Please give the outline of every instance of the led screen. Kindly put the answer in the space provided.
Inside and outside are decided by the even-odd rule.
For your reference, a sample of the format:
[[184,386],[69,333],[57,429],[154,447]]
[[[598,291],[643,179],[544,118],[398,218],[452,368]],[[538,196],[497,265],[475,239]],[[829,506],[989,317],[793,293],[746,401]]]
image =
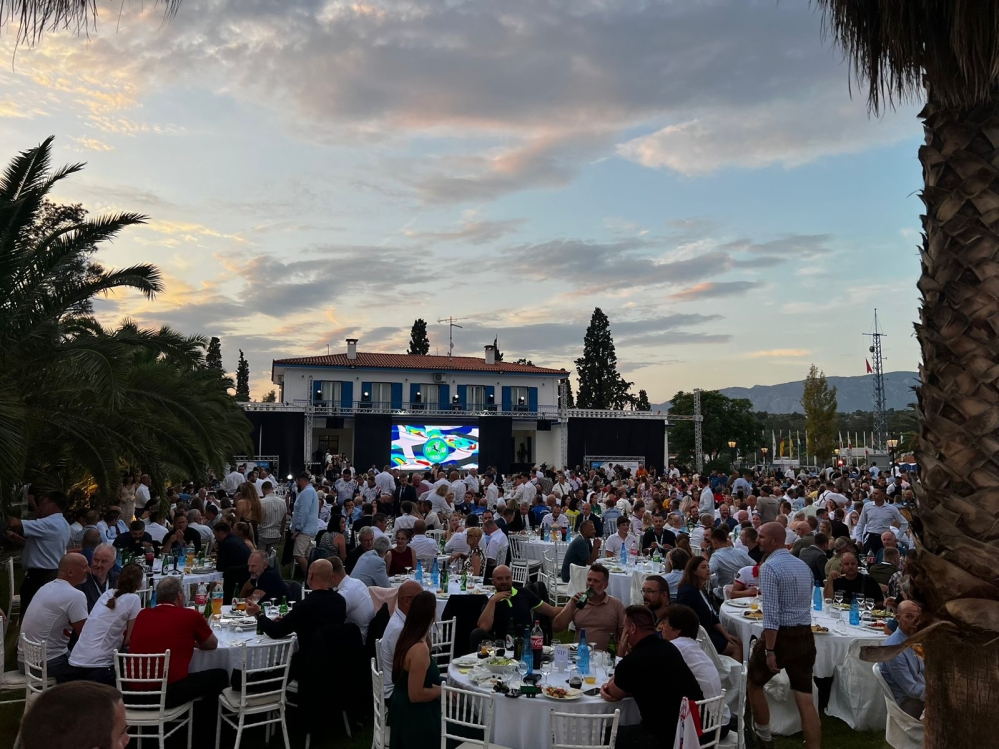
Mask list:
[[393,424],[392,429],[391,456],[393,467],[403,470],[424,470],[435,464],[455,466],[461,468],[478,467],[479,438],[479,426],[444,426],[401,424]]

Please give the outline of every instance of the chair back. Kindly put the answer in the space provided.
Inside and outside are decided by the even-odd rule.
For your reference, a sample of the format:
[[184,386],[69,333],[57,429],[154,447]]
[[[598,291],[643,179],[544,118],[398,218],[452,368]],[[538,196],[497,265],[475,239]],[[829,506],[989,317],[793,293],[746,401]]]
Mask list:
[[703,749],[709,747],[716,747],[720,740],[725,702],[725,690],[723,689],[721,695],[695,702],[698,708],[702,732],[700,747]]
[[[699,626],[697,641],[703,651],[712,661],[720,674],[726,673],[727,669],[712,641],[703,626]],[[751,653],[751,650],[746,651]]]
[[527,566],[519,564],[515,561],[511,566],[511,569],[513,582],[519,586],[527,584],[529,574]]
[[449,739],[474,745],[478,744],[484,749],[489,749],[490,745],[494,710],[493,695],[489,693],[478,693],[447,686],[442,686],[441,701],[442,705],[441,748],[446,749]]
[[538,583],[544,586],[545,591],[547,592],[550,603],[555,604],[558,599],[557,581],[545,572],[540,572],[537,579]]
[[239,693],[239,707],[245,706],[249,700],[256,702],[274,702],[280,704],[286,702],[286,693],[292,656],[295,649],[296,635],[292,634],[289,638],[257,644],[240,643],[240,657],[242,676]]
[[549,715],[549,721],[552,749],[614,749],[620,717],[620,709],[616,709],[613,713],[584,714],[572,713],[561,713],[551,708]]
[[22,634],[20,638],[22,655],[25,673],[25,691],[26,706],[30,704],[36,697],[44,692],[49,685],[49,678],[47,668],[46,643],[42,641],[35,641]]
[[432,656],[439,667],[445,672],[454,656],[455,635],[457,616],[450,619],[435,622],[431,630]]
[[151,597],[154,588],[144,588],[135,591],[136,595],[139,597],[142,609],[148,607]]
[[439,545],[441,540],[444,540],[446,537],[446,530],[441,529],[439,530],[426,530],[426,536],[432,539]]
[[377,668],[376,658],[371,658],[371,672],[373,707],[373,740],[372,745],[373,749],[388,749],[387,725],[387,712],[384,693],[384,673]]
[[513,562],[521,561],[528,562],[529,560],[527,556],[525,545],[526,541],[522,537],[512,534],[508,538]]
[[375,639],[374,647],[374,651],[375,655],[372,659],[375,669],[380,671],[382,670],[381,657],[380,647],[381,643],[381,638]]
[[542,571],[555,579],[560,573],[560,571],[556,569],[555,552],[546,549],[543,553],[542,567]]
[[569,572],[570,576],[567,593],[569,597],[586,590],[586,579],[589,569],[587,566],[570,564]]
[[648,575],[635,573],[631,575],[630,596],[632,605],[642,605],[644,601],[642,590],[644,583],[648,576]]
[[15,579],[14,562],[13,557],[8,557],[5,563],[6,573],[7,573],[8,595],[7,605],[5,609],[8,616],[12,616],[12,611],[14,607],[15,591]]
[[121,653],[115,648],[113,655],[116,668],[116,686],[121,694],[126,709],[147,715],[164,712],[170,657],[170,649],[164,653],[150,654],[131,654]]

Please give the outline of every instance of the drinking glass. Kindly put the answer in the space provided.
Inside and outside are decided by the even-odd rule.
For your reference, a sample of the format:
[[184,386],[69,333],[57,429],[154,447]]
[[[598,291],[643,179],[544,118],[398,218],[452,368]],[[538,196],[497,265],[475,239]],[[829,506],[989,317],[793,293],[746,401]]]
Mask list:
[[867,597],[864,602],[864,608],[866,612],[870,619],[871,624],[875,623],[875,618],[873,614],[874,609],[876,604],[876,600],[872,597]]
[[543,660],[540,666],[540,670],[543,677],[544,682],[547,686],[548,681],[548,677],[553,669],[553,662],[548,660]]
[[523,660],[518,661],[517,670],[521,677],[521,682],[525,678],[529,670],[529,666],[526,661],[522,659]]
[[749,610],[754,613],[758,611],[760,607],[760,603],[759,596],[754,596],[750,601]]
[[405,568],[406,576],[409,577],[410,575],[410,573],[413,568],[410,566],[406,566]]

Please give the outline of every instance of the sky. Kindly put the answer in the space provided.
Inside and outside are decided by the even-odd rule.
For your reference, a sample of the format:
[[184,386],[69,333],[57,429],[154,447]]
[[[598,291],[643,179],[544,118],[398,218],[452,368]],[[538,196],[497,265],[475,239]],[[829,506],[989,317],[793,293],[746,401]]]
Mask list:
[[97,313],[107,325],[124,319],[222,339],[224,362],[232,373],[241,348],[249,361],[254,400],[270,389],[271,360],[345,350],[344,338],[359,338],[359,351],[405,352],[413,319],[427,319],[433,352],[448,353],[448,317],[456,317],[455,354],[478,355],[496,337],[506,358],[573,370],[594,306],[608,314],[622,373],[656,403],[682,391],[802,380],[812,362],[829,375],[863,375],[875,307],[884,330],[885,371],[916,369],[919,353],[911,327],[918,314],[921,173],[916,157],[922,136],[915,103],[873,118],[842,54],[823,36],[821,16],[802,0],[502,0],[325,0],[185,0],[169,22],[155,3],[99,4],[99,21],[87,34],[47,33],[35,46],[14,48],[14,26],[0,36],[0,159],[56,135],[54,164],[87,162],[86,170],[57,185],[55,200],[82,203],[93,215],[136,210],[149,218],[100,251],[96,260],[111,267],[150,261],[161,268],[167,288],[151,302],[129,292],[97,301]]

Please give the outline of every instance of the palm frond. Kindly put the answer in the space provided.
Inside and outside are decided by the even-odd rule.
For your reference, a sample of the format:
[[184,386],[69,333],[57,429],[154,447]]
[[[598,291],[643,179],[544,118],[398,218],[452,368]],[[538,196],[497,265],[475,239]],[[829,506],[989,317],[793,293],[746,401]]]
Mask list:
[[[70,30],[78,34],[87,32],[96,27],[98,12],[96,0],[0,0],[0,33],[5,25],[16,24],[17,32],[16,43],[32,44],[38,41],[45,31]],[[180,6],[182,0],[155,0],[156,4],[164,5],[166,19],[173,18]]]

